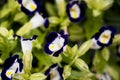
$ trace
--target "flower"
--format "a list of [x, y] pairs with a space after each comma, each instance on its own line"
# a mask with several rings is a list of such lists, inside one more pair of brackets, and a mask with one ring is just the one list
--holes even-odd
[[93, 45], [92, 48], [94, 49], [98, 49], [102, 48], [106, 46], [110, 46], [108, 45], [112, 44], [113, 39], [116, 31], [113, 27], [109, 26], [104, 26], [100, 28], [99, 32], [98, 32], [93, 36], [92, 41]]
[[69, 2], [66, 7], [66, 12], [71, 22], [77, 22], [81, 21], [84, 16], [85, 12], [85, 7], [83, 2], [79, 3], [79, 1], [77, 0], [72, 0], [74, 1], [69, 1]]
[[38, 12], [36, 13], [35, 14], [30, 21], [31, 24], [32, 22], [32, 29], [36, 28], [43, 25], [44, 25], [47, 29], [49, 25], [49, 21], [48, 18], [46, 18], [44, 19]]
[[23, 65], [22, 60], [21, 58], [20, 60], [18, 55], [15, 55], [6, 59], [3, 65], [3, 67], [1, 75], [2, 80], [12, 80], [12, 75], [14, 75], [16, 73], [23, 73]]
[[40, 0], [18, 0], [19, 5], [20, 3], [21, 9], [24, 13], [28, 15], [32, 15], [36, 12], [40, 12]]
[[20, 5], [22, 11], [27, 15], [34, 15], [30, 21], [32, 24], [32, 29], [36, 28], [43, 25], [47, 28], [49, 24], [49, 22], [47, 18], [44, 19], [42, 15], [41, 17], [40, 10], [40, 0], [18, 0], [18, 2]]
[[22, 50], [24, 54], [28, 52], [29, 53], [33, 52], [32, 51], [32, 41], [36, 39], [38, 36], [37, 35], [33, 35], [33, 37], [31, 38], [26, 39], [20, 36], [15, 34], [14, 37], [18, 37], [19, 38], [21, 42]]
[[63, 80], [63, 75], [62, 77], [63, 72], [63, 68], [61, 68], [56, 64], [52, 64], [54, 65], [50, 66], [48, 70], [46, 70], [45, 75], [47, 76], [46, 80]]
[[64, 34], [64, 31], [59, 32], [61, 33], [51, 32], [46, 38], [46, 42], [47, 42], [44, 47], [44, 50], [47, 54], [52, 55], [56, 57], [60, 55], [59, 54], [65, 50], [66, 46], [68, 43], [68, 34]]

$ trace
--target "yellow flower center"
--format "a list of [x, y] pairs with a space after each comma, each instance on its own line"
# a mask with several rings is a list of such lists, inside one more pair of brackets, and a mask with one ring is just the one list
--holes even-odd
[[6, 72], [6, 76], [11, 76], [13, 73], [14, 72], [10, 70]]
[[104, 34], [103, 36], [102, 34], [102, 41], [101, 39], [102, 43], [106, 43], [108, 41], [109, 37], [109, 36]]
[[30, 7], [31, 10], [35, 10], [36, 8], [37, 7], [33, 4], [31, 4]]

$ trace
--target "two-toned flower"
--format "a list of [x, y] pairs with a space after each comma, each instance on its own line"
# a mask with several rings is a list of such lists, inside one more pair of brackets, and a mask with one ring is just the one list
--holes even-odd
[[18, 0], [19, 5], [20, 3], [21, 11], [23, 12], [27, 15], [34, 15], [30, 21], [31, 24], [32, 22], [32, 29], [35, 28], [36, 28], [43, 25], [47, 28], [49, 26], [49, 22], [47, 18], [43, 18], [43, 17], [40, 12], [41, 4], [40, 5], [40, 0]]
[[47, 76], [46, 80], [63, 80], [63, 75], [62, 77], [63, 72], [63, 68], [60, 67], [56, 64], [52, 64], [54, 65], [50, 66], [48, 70], [46, 70], [45, 75]]
[[106, 46], [107, 46], [111, 45], [116, 32], [116, 31], [113, 27], [109, 26], [104, 26], [100, 28], [99, 32], [98, 32], [93, 36], [92, 41], [93, 45], [92, 48], [95, 49], [100, 49]]
[[28, 15], [32, 15], [36, 12], [40, 12], [40, 0], [18, 0], [18, 2], [20, 5], [21, 9], [24, 13]]
[[26, 53], [31, 53], [32, 51], [32, 41], [36, 39], [38, 36], [36, 35], [34, 35], [30, 38], [24, 38], [21, 36], [15, 34], [14, 37], [18, 37], [19, 40], [20, 38], [22, 48], [22, 52], [25, 54]]
[[62, 31], [59, 33], [53, 32], [49, 33], [47, 37], [46, 38], [46, 42], [47, 42], [44, 47], [44, 50], [47, 54], [52, 55], [56, 57], [60, 55], [59, 54], [63, 52], [65, 50], [66, 46], [68, 43], [68, 34], [65, 34], [64, 31]]
[[13, 55], [15, 56], [12, 56], [6, 59], [3, 65], [3, 67], [1, 75], [2, 80], [12, 80], [12, 75], [16, 74], [17, 73], [23, 73], [23, 65], [22, 60], [21, 58], [20, 60], [18, 55]]
[[73, 22], [78, 22], [82, 20], [85, 14], [85, 6], [83, 2], [79, 2], [78, 0], [70, 0], [72, 1], [69, 0], [69, 1], [66, 7], [66, 12], [70, 21]]

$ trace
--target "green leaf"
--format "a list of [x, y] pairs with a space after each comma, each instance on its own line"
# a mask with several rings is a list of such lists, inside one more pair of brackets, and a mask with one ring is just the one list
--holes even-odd
[[111, 77], [112, 75], [113, 80], [120, 80], [120, 71], [117, 70], [120, 70], [119, 67], [117, 68], [113, 66], [107, 66], [107, 70], [109, 73]]
[[83, 28], [82, 28], [77, 25], [71, 25], [68, 29], [70, 35], [69, 39], [72, 41], [78, 41], [84, 38], [85, 35], [83, 33]]
[[46, 76], [42, 73], [35, 73], [30, 76], [30, 80], [45, 80]]
[[91, 40], [87, 40], [89, 41], [85, 41], [79, 48], [79, 54], [77, 54], [79, 57], [83, 55], [91, 48], [92, 44]]
[[103, 57], [102, 53], [100, 52], [102, 51], [96, 51], [93, 61], [93, 64], [95, 68], [98, 73], [103, 73], [105, 67], [107, 62], [106, 61]]
[[31, 29], [32, 25], [29, 21], [28, 23], [24, 24], [17, 32], [18, 35], [22, 36], [29, 32]]
[[108, 48], [105, 47], [102, 51], [102, 55], [105, 60], [108, 61], [110, 56], [110, 52], [109, 52]]
[[66, 12], [66, 7], [65, 0], [55, 0], [57, 8], [58, 12], [57, 10], [59, 16], [62, 17], [64, 17]]
[[63, 76], [65, 80], [66, 79], [71, 75], [71, 67], [68, 65], [64, 66]]
[[46, 2], [46, 5], [45, 5], [47, 13], [51, 16], [56, 16], [57, 15], [56, 11], [56, 7], [54, 6], [52, 6], [54, 5], [48, 2]]
[[84, 61], [81, 59], [76, 59], [75, 61], [75, 65], [78, 69], [82, 71], [89, 72], [89, 68], [85, 61]]

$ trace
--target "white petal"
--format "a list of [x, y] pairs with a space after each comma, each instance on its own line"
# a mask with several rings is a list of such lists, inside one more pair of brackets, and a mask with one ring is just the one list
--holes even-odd
[[22, 41], [21, 39], [21, 44], [23, 53], [25, 54], [27, 52], [31, 53], [32, 49], [32, 41], [30, 40]]
[[39, 13], [36, 13], [32, 18], [30, 21], [32, 24], [32, 29], [36, 28], [43, 25], [45, 20]]
[[100, 36], [98, 40], [99, 40], [101, 43], [106, 44], [108, 43], [111, 37], [111, 31], [109, 30], [105, 30]]
[[92, 40], [92, 44], [93, 44], [91, 48], [94, 49], [100, 49], [101, 48], [97, 43], [97, 39], [96, 41], [94, 37]]
[[37, 6], [33, 0], [24, 0], [26, 1], [22, 0], [24, 1], [22, 3], [24, 7], [30, 11], [34, 11], [37, 7]]
[[17, 59], [16, 59], [12, 66], [6, 71], [6, 76], [10, 78], [11, 78], [11, 75], [14, 74], [15, 74], [17, 67], [19, 70], [19, 63], [15, 61], [17, 61]]
[[59, 50], [63, 47], [65, 39], [64, 41], [64, 38], [58, 36], [49, 46], [49, 49], [54, 52], [55, 52]]
[[60, 80], [61, 78], [61, 77], [57, 69], [57, 67], [53, 69], [51, 69], [50, 74], [50, 80]]
[[80, 17], [80, 13], [81, 14], [79, 6], [76, 4], [74, 4], [70, 10], [70, 14], [72, 18], [76, 18]]

